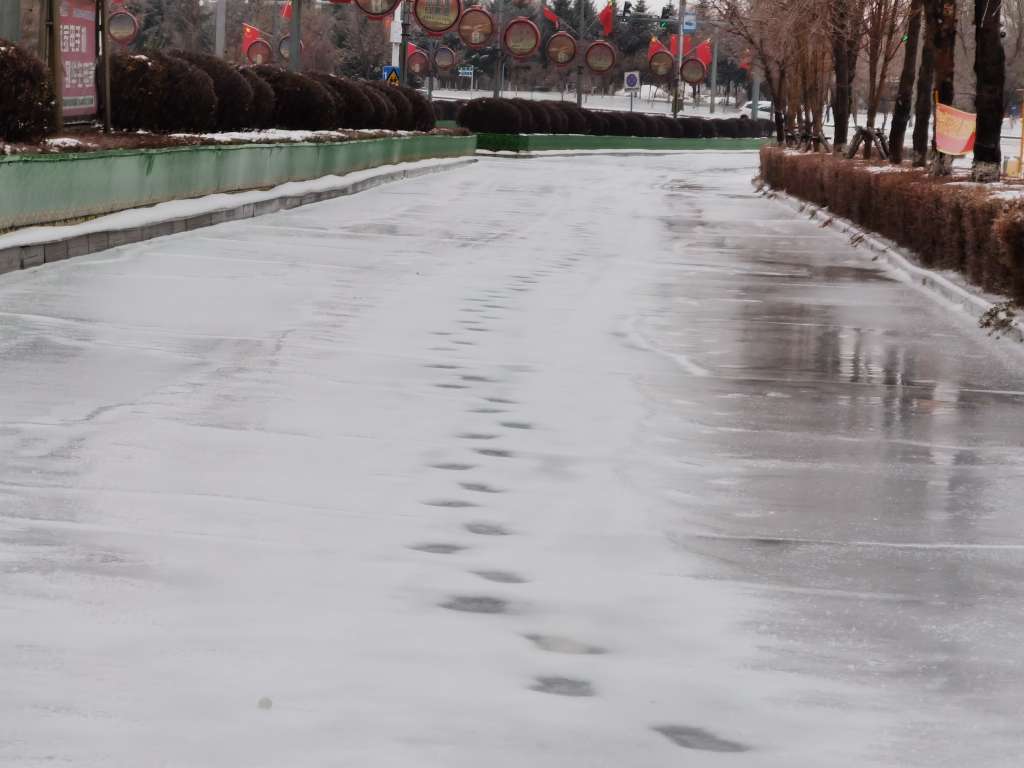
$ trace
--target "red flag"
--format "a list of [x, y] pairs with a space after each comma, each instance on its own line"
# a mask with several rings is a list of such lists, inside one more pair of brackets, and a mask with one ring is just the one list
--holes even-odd
[[418, 51], [420, 49], [416, 45], [411, 42], [407, 42], [407, 49], [406, 53], [407, 57]]
[[710, 67], [712, 56], [712, 49], [709, 41], [705, 40], [696, 47], [695, 55], [706, 67]]
[[282, 6], [281, 15], [282, 18], [289, 20], [292, 18], [292, 0], [288, 0], [286, 4]]
[[649, 45], [647, 57], [648, 61], [655, 53], [666, 50], [665, 46], [655, 37], [652, 37]]
[[614, 12], [612, 0], [609, 1], [605, 8], [599, 13], [597, 17], [604, 31], [606, 37], [611, 35], [614, 21]]
[[739, 69], [749, 71], [751, 68], [752, 60], [750, 50], [746, 50], [743, 54], [738, 66], [739, 66]]
[[560, 18], [550, 8], [545, 5], [543, 9], [543, 17], [553, 24], [556, 30], [560, 28]]
[[677, 55], [679, 42], [677, 33], [670, 36], [670, 45], [669, 50], [674, 59]]
[[243, 53], [245, 53], [251, 45], [263, 36], [261, 31], [257, 28], [248, 24], [243, 24], [242, 49]]

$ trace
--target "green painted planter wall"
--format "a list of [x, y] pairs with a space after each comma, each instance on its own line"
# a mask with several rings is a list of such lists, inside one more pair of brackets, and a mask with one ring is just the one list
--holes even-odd
[[521, 152], [555, 150], [599, 150], [606, 149], [629, 150], [757, 150], [769, 139], [736, 139], [728, 138], [706, 139], [683, 139], [578, 135], [479, 133], [477, 137], [479, 149], [494, 151], [508, 151]]
[[476, 136], [414, 136], [329, 143], [257, 144], [195, 147], [0, 157], [0, 229], [73, 220], [166, 201], [210, 194], [271, 187], [285, 182], [307, 180], [403, 162], [425, 159], [471, 155], [476, 149]]

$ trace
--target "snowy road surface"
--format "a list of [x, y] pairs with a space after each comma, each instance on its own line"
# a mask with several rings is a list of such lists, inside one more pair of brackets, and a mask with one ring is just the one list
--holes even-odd
[[911, 288], [889, 278], [836, 235], [751, 192], [756, 154], [501, 159], [267, 217], [152, 241], [0, 278], [0, 766], [565, 768], [1019, 766], [1023, 741], [1024, 379], [1014, 358]]

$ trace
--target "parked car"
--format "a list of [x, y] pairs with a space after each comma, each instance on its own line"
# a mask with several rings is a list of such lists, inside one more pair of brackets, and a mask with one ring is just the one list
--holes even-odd
[[[761, 113], [771, 114], [772, 110], [772, 101], [758, 101], [758, 112]], [[748, 101], [741, 106], [741, 111], [749, 113], [753, 105], [753, 101]]]

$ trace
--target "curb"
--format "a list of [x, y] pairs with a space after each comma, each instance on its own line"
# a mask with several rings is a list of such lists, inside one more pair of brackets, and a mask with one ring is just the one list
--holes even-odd
[[392, 182], [424, 176], [475, 163], [476, 158], [457, 158], [446, 164], [396, 170], [385, 170], [377, 174], [316, 191], [294, 194], [283, 194], [258, 201], [226, 206], [219, 204], [209, 210], [185, 216], [172, 216], [137, 226], [121, 227], [117, 226], [81, 234], [43, 239], [31, 243], [0, 247], [0, 274], [39, 266], [116, 247], [203, 228], [230, 221], [242, 220], [357, 193]]
[[[829, 213], [828, 209], [809, 203], [780, 190], [767, 186], [759, 194], [774, 199], [798, 213], [806, 213], [810, 219], [815, 219], [821, 214], [829, 217], [832, 222], [831, 227], [834, 232], [848, 234], [857, 240], [852, 247], [864, 244], [875, 255], [874, 259], [881, 262], [906, 282], [921, 290], [932, 299], [941, 299], [962, 309], [976, 319], [1005, 297], [993, 297], [995, 301], [981, 297], [939, 273], [917, 265], [895, 244], [869, 231], [859, 227], [849, 220]], [[1014, 325], [1005, 335], [1018, 342], [1024, 342], [1024, 328]]]

